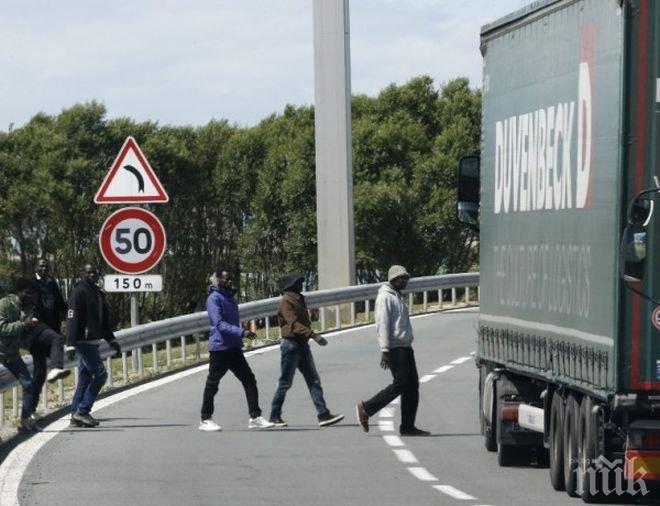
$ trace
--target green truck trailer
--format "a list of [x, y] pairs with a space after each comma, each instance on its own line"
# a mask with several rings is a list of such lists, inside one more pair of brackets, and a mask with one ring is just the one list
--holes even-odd
[[479, 233], [481, 309], [478, 338], [479, 412], [487, 450], [497, 451], [500, 465], [510, 465], [525, 459], [549, 464], [553, 487], [588, 501], [614, 494], [643, 494], [656, 488], [660, 475], [660, 310], [656, 300], [660, 274], [654, 263], [660, 259], [654, 236], [660, 233], [660, 217], [653, 215], [660, 184], [656, 175], [660, 141], [660, 0], [542, 0], [482, 28], [483, 83], [482, 144], [480, 154], [463, 157], [458, 173], [458, 218]]

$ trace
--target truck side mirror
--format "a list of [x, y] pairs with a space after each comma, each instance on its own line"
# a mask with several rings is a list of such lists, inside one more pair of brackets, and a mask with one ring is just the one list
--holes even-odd
[[629, 207], [628, 214], [628, 222], [630, 225], [634, 225], [642, 227], [646, 227], [650, 221], [652, 217], [654, 209], [654, 200], [645, 198], [636, 198]]
[[477, 232], [479, 231], [479, 213], [480, 191], [480, 155], [463, 156], [459, 161], [458, 176], [457, 203], [457, 217], [459, 221]]
[[646, 229], [640, 225], [631, 224], [625, 228], [620, 249], [620, 261], [623, 268], [623, 280], [629, 282], [638, 282], [643, 280], [646, 255], [647, 241], [647, 236]]

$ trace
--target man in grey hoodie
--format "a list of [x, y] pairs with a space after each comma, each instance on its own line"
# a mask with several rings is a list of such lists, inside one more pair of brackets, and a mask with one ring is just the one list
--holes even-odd
[[393, 265], [388, 271], [388, 282], [379, 288], [375, 306], [375, 315], [378, 340], [381, 351], [381, 360], [380, 364], [383, 369], [390, 369], [393, 377], [393, 382], [370, 399], [357, 403], [356, 410], [358, 422], [366, 433], [369, 429], [368, 419], [387, 405], [400, 395], [401, 399], [401, 414], [400, 435], [405, 436], [426, 436], [431, 433], [416, 428], [415, 421], [419, 398], [419, 380], [412, 346], [413, 334], [408, 308], [401, 294], [411, 276], [403, 266]]

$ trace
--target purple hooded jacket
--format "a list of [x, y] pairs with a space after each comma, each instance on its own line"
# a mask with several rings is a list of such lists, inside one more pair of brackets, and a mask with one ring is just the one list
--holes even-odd
[[238, 305], [233, 295], [227, 290], [218, 286], [211, 286], [209, 294], [206, 301], [206, 307], [210, 322], [209, 351], [219, 351], [231, 349], [240, 349], [244, 346], [242, 341], [243, 330], [240, 325]]

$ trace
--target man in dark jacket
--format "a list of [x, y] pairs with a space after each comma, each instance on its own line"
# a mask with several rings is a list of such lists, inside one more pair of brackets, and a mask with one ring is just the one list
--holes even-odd
[[[30, 333], [29, 350], [33, 358], [34, 407], [31, 417], [35, 420], [39, 418], [34, 410], [38, 404], [41, 390], [46, 379], [51, 383], [68, 376], [71, 371], [63, 369], [63, 348], [65, 339], [61, 334], [61, 322], [66, 313], [67, 306], [65, 302], [55, 279], [49, 275], [49, 269], [48, 262], [44, 259], [39, 259], [35, 267], [36, 315], [40, 322]], [[47, 375], [47, 361], [50, 357], [51, 369]]]
[[313, 332], [304, 296], [302, 294], [304, 278], [298, 274], [292, 273], [283, 277], [281, 281], [281, 288], [283, 292], [278, 309], [278, 318], [282, 334], [281, 351], [281, 375], [272, 401], [270, 421], [280, 428], [288, 424], [281, 418], [282, 408], [287, 391], [290, 389], [296, 369], [300, 370], [305, 380], [317, 412], [319, 427], [329, 426], [339, 422], [345, 417], [341, 414], [332, 414], [326, 406], [321, 383], [308, 342], [310, 338], [322, 346], [327, 345], [327, 340], [321, 336]]
[[255, 338], [251, 331], [241, 329], [238, 306], [234, 297], [235, 291], [233, 274], [227, 269], [219, 269], [210, 278], [211, 284], [206, 302], [206, 306], [210, 323], [209, 350], [210, 354], [209, 371], [204, 390], [199, 430], [211, 432], [220, 431], [221, 427], [212, 420], [214, 409], [214, 397], [218, 391], [219, 382], [229, 369], [243, 385], [248, 405], [249, 416], [248, 429], [272, 428], [273, 424], [264, 419], [258, 402], [258, 391], [255, 377], [243, 354], [243, 338]]
[[98, 421], [92, 417], [90, 413], [94, 402], [107, 379], [107, 373], [99, 353], [99, 344], [104, 338], [115, 351], [117, 356], [121, 354], [121, 348], [114, 335], [110, 319], [109, 307], [104, 294], [97, 285], [100, 273], [94, 264], [87, 264], [83, 267], [82, 279], [74, 288], [70, 295], [68, 305], [67, 350], [75, 349], [78, 359], [78, 369], [79, 373], [78, 384], [72, 402], [72, 411], [71, 422], [72, 426], [93, 427], [98, 425]]

